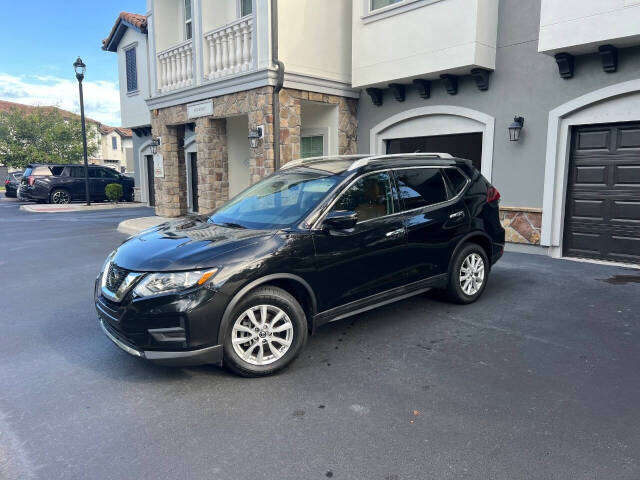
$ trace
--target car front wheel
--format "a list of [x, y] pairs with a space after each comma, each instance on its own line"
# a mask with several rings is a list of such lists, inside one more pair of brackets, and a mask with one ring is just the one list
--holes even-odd
[[449, 273], [447, 292], [449, 299], [456, 303], [466, 304], [471, 303], [477, 300], [485, 289], [488, 280], [489, 270], [489, 265], [486, 253], [483, 248], [476, 244], [472, 243], [467, 243], [457, 253], [452, 263], [451, 269]]
[[234, 372], [242, 376], [253, 377], [270, 375], [286, 367], [297, 357], [306, 342], [308, 334], [305, 313], [295, 298], [284, 290], [276, 287], [267, 286], [257, 288], [241, 300], [224, 326], [224, 363]]

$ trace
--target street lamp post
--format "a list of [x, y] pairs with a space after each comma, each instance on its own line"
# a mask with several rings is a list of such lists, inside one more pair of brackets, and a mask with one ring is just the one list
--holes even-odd
[[85, 183], [85, 189], [86, 205], [90, 206], [89, 182], [88, 177], [88, 163], [87, 144], [83, 97], [83, 89], [82, 82], [84, 78], [84, 73], [86, 69], [86, 66], [79, 56], [73, 65], [79, 85], [79, 94], [80, 102], [81, 120], [83, 143], [84, 169]]

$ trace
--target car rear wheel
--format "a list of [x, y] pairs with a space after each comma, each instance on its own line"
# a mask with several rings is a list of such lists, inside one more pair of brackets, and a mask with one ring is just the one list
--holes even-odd
[[449, 275], [447, 290], [447, 295], [450, 300], [456, 303], [465, 304], [471, 303], [477, 300], [481, 295], [486, 287], [489, 273], [489, 265], [486, 253], [482, 247], [473, 243], [467, 243], [457, 253], [453, 261]]
[[224, 363], [230, 370], [242, 376], [253, 377], [270, 375], [288, 366], [298, 355], [306, 342], [308, 334], [304, 311], [295, 298], [286, 291], [276, 287], [267, 286], [257, 288], [241, 300], [224, 326]]
[[53, 190], [50, 195], [50, 203], [57, 204], [69, 204], [71, 201], [71, 195], [67, 190], [58, 188]]

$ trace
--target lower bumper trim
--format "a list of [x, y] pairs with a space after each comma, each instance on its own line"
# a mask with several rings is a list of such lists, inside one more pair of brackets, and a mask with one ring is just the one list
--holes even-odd
[[223, 349], [222, 345], [217, 345], [196, 350], [186, 351], [161, 351], [139, 350], [131, 347], [122, 342], [110, 332], [105, 325], [103, 320], [100, 320], [100, 326], [107, 337], [117, 346], [129, 354], [149, 361], [157, 364], [169, 366], [195, 366], [209, 364], [214, 364], [221, 365], [223, 357]]

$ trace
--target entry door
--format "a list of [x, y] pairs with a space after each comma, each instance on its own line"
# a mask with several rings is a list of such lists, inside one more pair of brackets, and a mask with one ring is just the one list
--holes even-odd
[[368, 297], [375, 294], [405, 284], [401, 259], [406, 247], [404, 226], [401, 215], [394, 215], [399, 209], [396, 192], [389, 172], [368, 175], [358, 181], [344, 193], [333, 209], [355, 211], [360, 219], [354, 228], [346, 231], [337, 231], [325, 230], [314, 235], [316, 255], [319, 309], [325, 310]]
[[191, 153], [189, 157], [190, 159], [190, 170], [191, 176], [190, 180], [191, 184], [191, 199], [192, 211], [197, 213], [199, 211], [198, 196], [198, 181], [197, 158], [197, 153]]
[[567, 191], [564, 238], [563, 242], [565, 255], [635, 263], [640, 263], [640, 123], [623, 123], [576, 127], [572, 133], [572, 144]]
[[148, 197], [150, 206], [155, 206], [155, 190], [154, 161], [152, 155], [146, 155], [145, 158], [146, 159], [147, 173]]

